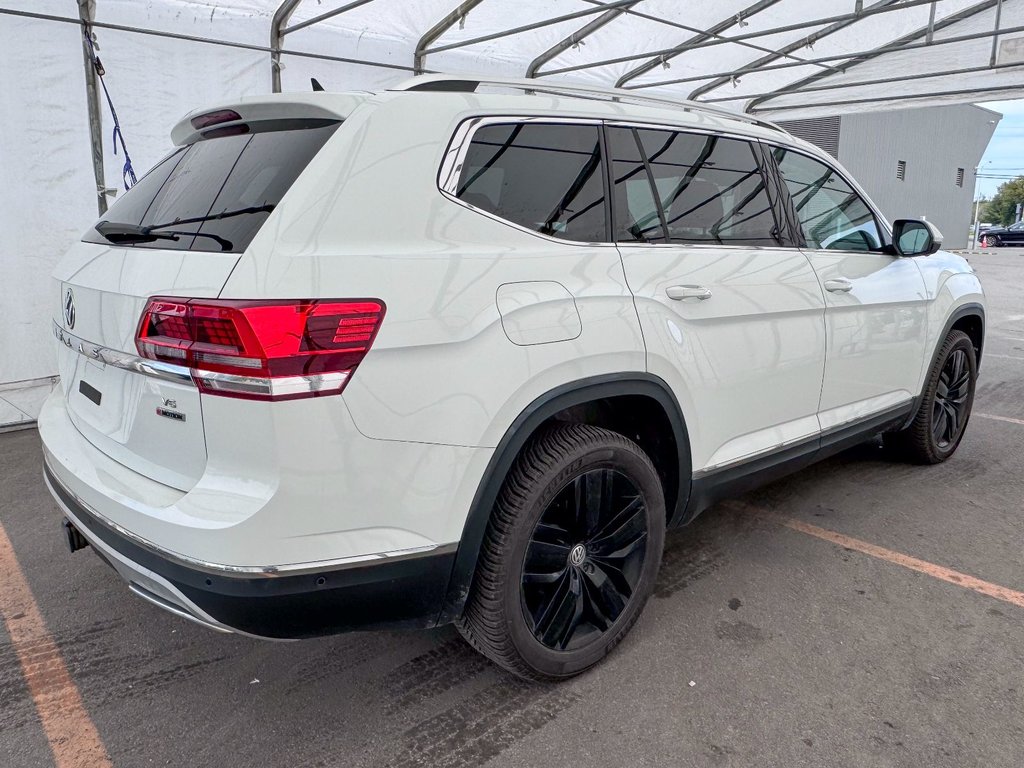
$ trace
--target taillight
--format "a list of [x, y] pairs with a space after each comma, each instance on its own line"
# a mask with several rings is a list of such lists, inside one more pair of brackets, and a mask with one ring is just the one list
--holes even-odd
[[368, 351], [383, 320], [385, 305], [377, 300], [217, 300], [151, 297], [143, 313], [135, 340], [139, 354], [145, 358], [190, 368], [199, 389], [207, 393], [255, 399], [280, 400], [340, 393], [353, 372]]

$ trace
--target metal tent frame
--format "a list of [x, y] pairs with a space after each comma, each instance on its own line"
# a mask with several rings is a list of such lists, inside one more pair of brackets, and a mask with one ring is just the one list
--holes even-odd
[[[1024, 0], [983, 0], [964, 6], [964, 0], [848, 0], [850, 11], [783, 24], [758, 25], [756, 21], [785, 8], [786, 0], [753, 0], [736, 12], [724, 13], [716, 22], [697, 27], [655, 11], [657, 0], [578, 0], [576, 10], [547, 16], [524, 24], [511, 24], [516, 13], [508, 13], [508, 25], [470, 36], [451, 35], [456, 27], [471, 26], [472, 12], [484, 3], [495, 4], [511, 0], [450, 0], [452, 8], [408, 43], [412, 53], [409, 63], [378, 61], [285, 47], [289, 35], [316, 25], [324, 25], [381, 0], [337, 0], [337, 6], [292, 22], [313, 0], [278, 0], [270, 25], [268, 46], [99, 21], [95, 18], [96, 0], [79, 0], [76, 18], [0, 7], [3, 14], [81, 25], [83, 36], [83, 57], [98, 208], [102, 214], [106, 206], [102, 143], [101, 94], [85, 37], [95, 29], [108, 29], [269, 53], [272, 91], [280, 92], [283, 55], [374, 67], [410, 74], [426, 74], [429, 57], [516, 38], [515, 52], [522, 53], [524, 34], [579, 23], [553, 45], [548, 43], [525, 61], [522, 73], [526, 78], [556, 83], [566, 74], [608, 80], [604, 85], [708, 104], [727, 104], [740, 111], [764, 116], [805, 108], [838, 112], [901, 101], [920, 107], [944, 98], [965, 101], [994, 94], [1024, 93], [1024, 24], [1001, 25], [1008, 8], [1024, 23]], [[596, 36], [612, 36], [627, 20], [643, 22], [681, 37], [680, 43], [588, 60], [558, 63]], [[918, 8], [929, 10], [927, 24], [866, 47], [854, 45], [842, 35], [873, 19]], [[712, 72], [702, 60], [690, 66], [692, 74], [658, 79], [651, 75], [660, 67], [668, 69], [672, 62], [709, 49], [742, 53], [736, 62]], [[923, 60], [931, 51], [987, 40], [987, 59], [940, 66]], [[872, 72], [871, 66], [909, 52], [922, 57], [923, 66], [892, 72]], [[999, 42], [1012, 34], [1018, 53], [1008, 61], [1001, 60]], [[756, 79], [768, 74], [774, 79], [766, 88], [739, 88], [741, 77]], [[990, 29], [966, 28], [987, 13], [993, 14]], [[806, 54], [818, 42], [836, 50], [823, 55]], [[607, 70], [626, 64], [632, 67], [607, 76]], [[939, 17], [956, 2], [959, 10]], [[850, 78], [849, 73], [867, 72], [864, 77]], [[760, 28], [748, 32], [752, 19]], [[952, 85], [949, 78], [968, 78]]]
[[[484, 0], [462, 0], [420, 37], [413, 53], [412, 71], [425, 74], [429, 55], [482, 44], [578, 19], [587, 22], [550, 48], [538, 53], [524, 70], [527, 78], [551, 77], [629, 62], [642, 62], [608, 85], [634, 89], [662, 89], [691, 82], [704, 82], [686, 95], [686, 99], [713, 102], [737, 102], [737, 96], [723, 97], [713, 93], [744, 75], [811, 66], [821, 71], [767, 91], [744, 95], [744, 111], [772, 112], [771, 99], [798, 94], [940, 78], [1008, 69], [1020, 69], [1024, 62], [997, 63], [997, 46], [1001, 36], [1024, 32], [1024, 26], [999, 27], [1003, 6], [1018, 0], [985, 0], [936, 22], [936, 9], [944, 0], [879, 0], [868, 5], [862, 0], [851, 0], [851, 11], [750, 32], [726, 33], [746, 26], [751, 18], [776, 5], [782, 0], [760, 0], [702, 30], [643, 10], [645, 0], [581, 0], [590, 7], [448, 43], [438, 43], [456, 24], [465, 24], [468, 14]], [[991, 55], [987, 64], [854, 82], [828, 83], [829, 78], [885, 54], [972, 41], [981, 38], [991, 38]], [[628, 15], [689, 32], [690, 36], [679, 45], [543, 70], [545, 66], [569, 49], [578, 47], [589, 37]], [[873, 48], [810, 58], [798, 55], [798, 51], [877, 15], [902, 12], [920, 6], [930, 6], [928, 25], [909, 34], [883, 41]], [[720, 45], [737, 46], [766, 54], [730, 70], [703, 75], [634, 83], [637, 79], [687, 52]], [[270, 43], [275, 91], [280, 89], [279, 65], [286, 34], [337, 17], [376, 0], [355, 0], [291, 26], [286, 23], [304, 0], [283, 0], [273, 20]], [[900, 97], [887, 94], [872, 97], [813, 102], [815, 106], [845, 106], [905, 98], [920, 102], [943, 96], [1024, 89], [1024, 77], [1019, 84], [959, 89], [938, 87]], [[990, 31], [936, 39], [935, 33], [995, 8], [994, 26]], [[757, 44], [758, 39], [805, 30], [809, 34], [776, 49]]]

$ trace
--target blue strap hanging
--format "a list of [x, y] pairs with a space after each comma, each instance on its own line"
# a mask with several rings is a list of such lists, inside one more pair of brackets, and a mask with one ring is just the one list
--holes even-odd
[[88, 44], [91, 60], [104, 93], [114, 125], [112, 133], [113, 152], [116, 156], [120, 144], [125, 160], [122, 172], [122, 180], [126, 191], [138, 181], [124, 140], [117, 113], [104, 79], [105, 71], [97, 54], [90, 25], [85, 25], [84, 30], [85, 39]]

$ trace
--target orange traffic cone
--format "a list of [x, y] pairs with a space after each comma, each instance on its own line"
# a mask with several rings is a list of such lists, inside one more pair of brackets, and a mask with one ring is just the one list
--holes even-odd
[[987, 247], [987, 239], [988, 238], [983, 235], [980, 239], [980, 247], [983, 249]]

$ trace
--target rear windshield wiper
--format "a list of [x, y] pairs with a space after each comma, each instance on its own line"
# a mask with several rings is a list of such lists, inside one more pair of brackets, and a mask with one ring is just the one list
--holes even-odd
[[162, 240], [178, 241], [183, 236], [190, 236], [207, 237], [218, 243], [223, 251], [230, 251], [234, 245], [229, 240], [212, 234], [193, 231], [174, 230], [157, 232], [152, 231], [154, 227], [145, 227], [138, 225], [125, 223], [102, 221], [94, 227], [105, 239], [115, 244], [131, 244], [151, 242]]
[[127, 244], [149, 242], [160, 240], [179, 240], [181, 236], [194, 236], [210, 238], [219, 244], [224, 252], [233, 249], [231, 241], [213, 234], [196, 231], [171, 230], [167, 231], [156, 231], [188, 224], [199, 223], [255, 213], [272, 212], [275, 206], [271, 204], [261, 205], [197, 217], [182, 219], [162, 224], [144, 226], [119, 222], [101, 221], [94, 227], [105, 239], [116, 244]]

